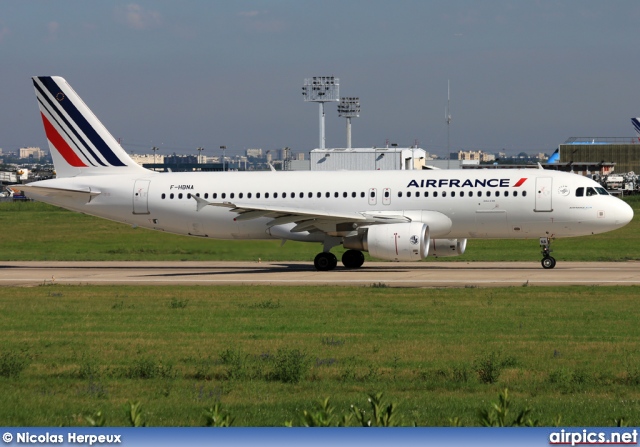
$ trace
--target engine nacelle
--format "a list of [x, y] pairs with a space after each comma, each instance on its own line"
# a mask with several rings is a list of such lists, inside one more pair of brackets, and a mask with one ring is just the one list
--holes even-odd
[[465, 251], [466, 247], [467, 239], [431, 239], [428, 252], [428, 256], [439, 257], [450, 257], [462, 255]]
[[368, 228], [367, 232], [362, 239], [362, 245], [364, 250], [369, 252], [371, 256], [382, 259], [396, 261], [412, 261], [424, 259], [428, 254], [430, 238], [429, 233], [429, 227], [425, 224], [421, 222], [374, 225]]

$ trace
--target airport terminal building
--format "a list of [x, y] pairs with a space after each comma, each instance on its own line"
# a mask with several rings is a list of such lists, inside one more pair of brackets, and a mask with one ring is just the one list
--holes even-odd
[[625, 137], [572, 137], [559, 146], [559, 163], [575, 164], [584, 163], [611, 163], [615, 164], [615, 172], [621, 174], [631, 172], [640, 173], [640, 142], [637, 138]]

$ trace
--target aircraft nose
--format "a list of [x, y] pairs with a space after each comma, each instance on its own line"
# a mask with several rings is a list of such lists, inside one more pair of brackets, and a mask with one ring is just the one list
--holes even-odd
[[623, 226], [629, 223], [633, 219], [634, 215], [633, 209], [624, 201], [620, 200], [620, 203], [619, 203], [615, 213], [616, 220], [616, 224]]

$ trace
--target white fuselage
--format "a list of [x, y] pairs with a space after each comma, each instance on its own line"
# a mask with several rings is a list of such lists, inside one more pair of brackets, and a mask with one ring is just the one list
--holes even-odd
[[[40, 181], [30, 185], [50, 188], [73, 189], [89, 189], [98, 193], [90, 199], [75, 195], [41, 195], [32, 189], [28, 196], [66, 208], [132, 225], [180, 234], [223, 239], [288, 239], [321, 242], [326, 234], [340, 237], [348, 235], [339, 229], [322, 233], [288, 232], [296, 224], [290, 223], [269, 227], [270, 216], [241, 221], [231, 207], [206, 206], [198, 211], [196, 200], [189, 196], [196, 194], [215, 205], [224, 202], [292, 209], [324, 211], [329, 213], [352, 212], [375, 214], [404, 215], [413, 220], [432, 224], [433, 211], [451, 219], [448, 225], [431, 225], [431, 238], [509, 238], [570, 237], [606, 232], [621, 227], [631, 220], [633, 212], [626, 203], [605, 193], [596, 182], [576, 174], [536, 169], [488, 169], [479, 170], [342, 171], [328, 172], [233, 172], [143, 173], [134, 175], [91, 175]], [[576, 196], [577, 188], [600, 188], [600, 194]]]

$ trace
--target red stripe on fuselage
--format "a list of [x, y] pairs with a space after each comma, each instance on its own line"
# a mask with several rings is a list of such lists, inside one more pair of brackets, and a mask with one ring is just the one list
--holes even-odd
[[64, 139], [42, 113], [41, 114], [47, 138], [59, 153], [60, 153], [67, 163], [74, 167], [85, 167], [87, 166], [77, 155]]
[[521, 178], [514, 186], [514, 187], [518, 187], [522, 185], [527, 179], [528, 178]]

